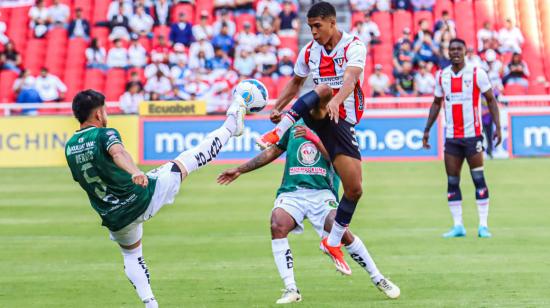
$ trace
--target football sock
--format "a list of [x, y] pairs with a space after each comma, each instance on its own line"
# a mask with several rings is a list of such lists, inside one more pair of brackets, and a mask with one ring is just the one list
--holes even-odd
[[478, 210], [479, 220], [479, 225], [484, 227], [488, 226], [487, 222], [488, 218], [489, 206], [489, 192], [484, 178], [483, 167], [479, 167], [481, 168], [476, 168], [471, 170], [471, 174], [474, 184], [476, 188], [476, 202]]
[[312, 108], [319, 104], [320, 98], [316, 92], [312, 90], [299, 98], [295, 102], [290, 110], [283, 116], [281, 120], [277, 125], [275, 131], [280, 138], [285, 134], [287, 130], [291, 128], [294, 124], [297, 121], [309, 113]]
[[289, 245], [287, 237], [280, 239], [272, 239], [272, 250], [275, 262], [279, 272], [280, 276], [284, 283], [286, 288], [293, 289], [297, 289], [296, 284], [294, 277], [293, 266], [293, 257]]
[[327, 244], [330, 246], [335, 247], [339, 245], [340, 245], [343, 235], [347, 229], [347, 227], [345, 226], [340, 225], [338, 222], [334, 221], [330, 232], [327, 240]]
[[153, 302], [154, 296], [150, 284], [149, 273], [144, 259], [142, 255], [142, 244], [140, 246], [134, 249], [129, 250], [121, 248], [121, 250], [124, 260], [124, 267], [126, 275], [135, 288], [137, 293], [140, 298], [144, 303], [149, 302]]
[[455, 226], [463, 225], [462, 216], [462, 199], [461, 192], [459, 184], [460, 184], [460, 177], [456, 176], [448, 176], [448, 204], [453, 220]]
[[[211, 161], [215, 159], [223, 147], [232, 135], [231, 129], [235, 129], [236, 125], [230, 116], [223, 125], [206, 136], [206, 137], [199, 145], [180, 154], [180, 155], [175, 159], [183, 164], [188, 174], [206, 165]], [[234, 128], [230, 128], [232, 124]]]
[[334, 247], [339, 245], [341, 241], [343, 235], [347, 229], [347, 227], [351, 221], [353, 215], [357, 205], [357, 201], [352, 201], [343, 196], [338, 206], [333, 226], [327, 240], [328, 245]]
[[144, 300], [145, 306], [145, 308], [158, 308], [158, 303], [155, 298], [150, 298], [152, 299], [149, 299], [145, 301]]
[[376, 284], [385, 277], [379, 272], [374, 261], [370, 255], [366, 247], [363, 243], [359, 237], [355, 236], [353, 242], [349, 245], [345, 247], [352, 258], [354, 260], [369, 273], [370, 277], [374, 284]]

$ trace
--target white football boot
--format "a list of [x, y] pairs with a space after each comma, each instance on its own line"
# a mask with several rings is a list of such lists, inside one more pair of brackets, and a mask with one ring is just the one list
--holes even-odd
[[246, 114], [246, 106], [244, 101], [242, 97], [238, 96], [233, 99], [233, 101], [227, 110], [226, 115], [234, 117], [236, 121], [236, 127], [235, 132], [231, 135], [236, 137], [241, 136], [244, 130], [244, 118]]
[[377, 288], [389, 298], [392, 299], [397, 299], [400, 295], [400, 291], [399, 287], [392, 282], [387, 278], [382, 278], [376, 285]]
[[276, 301], [276, 304], [287, 304], [296, 302], [300, 302], [302, 300], [301, 295], [298, 289], [289, 288], [285, 289], [284, 288], [281, 298]]

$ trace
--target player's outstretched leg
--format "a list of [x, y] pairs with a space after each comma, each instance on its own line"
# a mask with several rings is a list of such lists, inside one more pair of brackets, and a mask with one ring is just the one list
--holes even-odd
[[281, 297], [275, 302], [278, 304], [286, 304], [301, 301], [301, 295], [298, 289], [295, 281], [293, 268], [294, 262], [291, 250], [287, 239], [288, 233], [296, 227], [296, 224], [294, 220], [286, 211], [281, 208], [275, 208], [272, 213], [271, 221], [272, 247], [273, 256], [281, 278], [284, 282], [285, 288]]
[[221, 127], [211, 132], [207, 136], [199, 145], [180, 154], [175, 160], [176, 163], [183, 166], [185, 170], [182, 170], [182, 177], [186, 176], [192, 172], [206, 165], [217, 157], [222, 148], [232, 136], [240, 136], [244, 129], [244, 117], [246, 113], [246, 109], [242, 98], [237, 97], [227, 111], [227, 118]]
[[478, 210], [479, 217], [479, 221], [478, 236], [481, 238], [489, 238], [493, 235], [489, 232], [487, 219], [488, 221], [489, 201], [489, 193], [484, 176], [484, 172], [483, 167], [479, 167], [471, 170], [471, 174], [476, 190], [476, 202]]
[[332, 96], [332, 90], [329, 86], [322, 84], [315, 87], [315, 89], [299, 97], [288, 112], [283, 116], [281, 120], [274, 129], [266, 133], [256, 140], [257, 144], [263, 149], [264, 149], [278, 142], [285, 132], [293, 126], [295, 122], [310, 113], [310, 111], [322, 103], [326, 104]]
[[449, 232], [442, 234], [444, 238], [462, 237], [466, 236], [466, 231], [463, 225], [462, 212], [462, 197], [460, 187], [460, 172], [464, 159], [460, 157], [447, 154], [445, 154], [445, 165], [447, 174], [448, 184], [447, 194], [448, 200], [448, 205], [453, 219], [454, 225]]
[[150, 279], [148, 269], [142, 254], [142, 250], [141, 239], [136, 243], [129, 246], [121, 246], [121, 250], [124, 260], [124, 270], [127, 277], [134, 287], [138, 295], [145, 305], [145, 308], [157, 308], [158, 304], [153, 294], [150, 284]]

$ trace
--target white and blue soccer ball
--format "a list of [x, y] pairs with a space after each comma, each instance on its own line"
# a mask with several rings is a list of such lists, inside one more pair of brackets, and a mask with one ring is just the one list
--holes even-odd
[[246, 106], [247, 113], [255, 113], [259, 112], [264, 109], [268, 102], [268, 93], [267, 89], [264, 84], [259, 81], [255, 79], [247, 79], [243, 80], [237, 84], [233, 91], [233, 95], [234, 97], [238, 96], [242, 97]]

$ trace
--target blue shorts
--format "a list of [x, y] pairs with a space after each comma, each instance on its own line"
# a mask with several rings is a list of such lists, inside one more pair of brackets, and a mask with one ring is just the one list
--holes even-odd
[[470, 157], [476, 154], [484, 151], [483, 142], [483, 136], [478, 137], [462, 138], [447, 138], [445, 142], [444, 151], [446, 153], [457, 157], [466, 158]]

